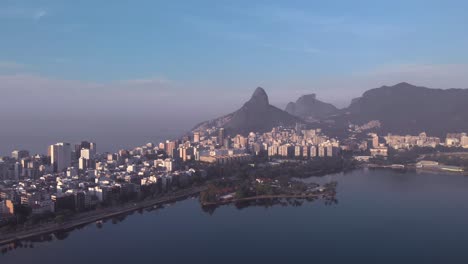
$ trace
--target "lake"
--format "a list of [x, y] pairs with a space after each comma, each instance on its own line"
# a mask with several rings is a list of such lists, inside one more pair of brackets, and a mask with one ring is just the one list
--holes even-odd
[[34, 243], [34, 248], [18, 248], [0, 256], [0, 264], [45, 263], [259, 263], [468, 263], [468, 251], [465, 244], [468, 240], [468, 178], [460, 175], [407, 172], [399, 172], [388, 170], [357, 170], [349, 173], [307, 179], [316, 182], [337, 181], [337, 204], [325, 205], [324, 201], [305, 202], [302, 206], [251, 207], [239, 209], [232, 205], [220, 207], [212, 214], [202, 211], [197, 200], [190, 199], [156, 211], [132, 214], [117, 224], [107, 221], [100, 229], [93, 224], [71, 232], [66, 239], [49, 242]]

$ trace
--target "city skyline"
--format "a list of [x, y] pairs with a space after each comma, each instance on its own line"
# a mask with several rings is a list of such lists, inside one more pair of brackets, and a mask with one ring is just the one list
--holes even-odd
[[[228, 126], [231, 133], [239, 133], [258, 132], [278, 125], [295, 122], [332, 129], [346, 130], [348, 126], [353, 127], [367, 127], [393, 133], [416, 133], [429, 132], [429, 134], [440, 136], [445, 133], [466, 131], [464, 124], [458, 121], [465, 119], [465, 100], [468, 89], [437, 89], [415, 86], [405, 82], [391, 86], [384, 86], [366, 91], [361, 98], [356, 98], [348, 108], [338, 109], [315, 98], [315, 94], [299, 98], [294, 107], [302, 109], [300, 113], [295, 113], [286, 107], [284, 111], [270, 104], [265, 89], [257, 87], [251, 99], [242, 108], [230, 114], [222, 113], [220, 117], [207, 119], [206, 113], [195, 111], [189, 113], [177, 111], [161, 111], [159, 118], [153, 112], [151, 118], [142, 116], [110, 115], [104, 118], [99, 116], [89, 116], [82, 118], [75, 116], [59, 117], [55, 115], [49, 115], [38, 118], [33, 112], [18, 119], [7, 115], [8, 122], [2, 131], [4, 136], [0, 138], [0, 155], [10, 155], [9, 150], [27, 149], [36, 154], [43, 153], [44, 148], [54, 142], [77, 142], [85, 140], [102, 142], [102, 149], [107, 152], [128, 148], [147, 142], [160, 142], [161, 140], [178, 138], [192, 130], [212, 126]], [[425, 98], [424, 104], [417, 106], [421, 98]], [[257, 105], [255, 108], [246, 107], [247, 104]], [[277, 109], [271, 112], [263, 107]], [[236, 120], [231, 120], [231, 115], [237, 116]], [[381, 103], [390, 98], [393, 98], [385, 104]], [[433, 113], [433, 109], [444, 109]], [[250, 116], [250, 120], [243, 117], [245, 115]], [[398, 111], [405, 115], [394, 114]], [[434, 114], [440, 118], [434, 119]], [[373, 106], [372, 102], [379, 103]], [[408, 126], [410, 120], [413, 124]], [[47, 113], [38, 112], [43, 115]]]

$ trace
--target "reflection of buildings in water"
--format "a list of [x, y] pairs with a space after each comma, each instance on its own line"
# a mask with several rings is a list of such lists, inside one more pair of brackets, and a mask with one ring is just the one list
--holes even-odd
[[2, 255], [5, 254], [6, 254], [10, 251], [15, 250], [19, 248], [23, 249], [24, 248], [34, 248], [34, 244], [30, 241], [18, 241], [11, 243], [1, 246], [1, 251], [0, 251]]

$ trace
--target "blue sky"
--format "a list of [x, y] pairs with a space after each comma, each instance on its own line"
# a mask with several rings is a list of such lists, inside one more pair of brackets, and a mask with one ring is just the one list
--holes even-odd
[[[220, 110], [227, 103], [231, 108], [247, 97], [256, 86], [264, 86], [270, 94], [273, 102], [286, 103], [305, 93], [314, 92], [321, 98], [343, 106], [353, 97], [358, 96], [365, 90], [383, 85], [406, 81], [428, 86], [446, 88], [454, 86], [468, 87], [468, 79], [464, 77], [468, 58], [468, 14], [468, 3], [463, 1], [219, 1], [129, 1], [1, 0], [0, 5], [0, 78], [7, 79], [0, 84], [0, 89], [10, 89], [9, 95], [14, 94], [14, 87], [33, 86], [40, 82], [44, 93], [70, 93], [68, 89], [98, 91], [96, 96], [112, 91], [129, 90], [176, 97], [183, 103], [190, 103], [180, 96], [190, 94], [190, 100], [201, 98], [207, 93], [217, 93]], [[116, 100], [126, 97], [124, 91]]]
[[321, 1], [303, 0], [291, 1], [215, 0], [211, 1], [103, 0], [0, 0], [0, 153], [7, 153], [16, 147], [44, 153], [47, 145], [59, 141], [75, 142], [84, 139], [97, 141], [102, 151], [131, 146], [186, 131], [198, 122], [231, 112], [243, 104], [258, 85], [265, 88], [273, 104], [282, 107], [304, 94], [316, 93], [318, 98], [343, 108], [366, 90], [403, 81], [435, 88], [468, 87], [468, 1], [394, 1]]

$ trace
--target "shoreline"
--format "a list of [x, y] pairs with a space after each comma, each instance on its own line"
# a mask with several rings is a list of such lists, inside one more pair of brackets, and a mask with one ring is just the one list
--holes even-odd
[[[464, 171], [462, 167], [452, 166], [447, 165], [433, 166], [419, 167], [414, 164], [404, 165], [397, 164], [389, 165], [367, 164], [363, 167], [365, 168], [372, 169], [383, 169], [400, 170], [409, 170], [417, 172], [432, 172], [452, 174], [456, 174], [464, 176], [468, 176], [468, 171]], [[454, 167], [457, 169], [450, 169], [450, 167]]]
[[231, 199], [222, 201], [212, 202], [205, 202], [201, 203], [202, 207], [215, 206], [224, 205], [232, 203], [251, 201], [257, 200], [276, 199], [300, 198], [302, 199], [311, 198], [320, 198], [326, 196], [330, 194], [329, 191], [325, 191], [322, 193], [317, 194], [297, 195], [264, 195], [249, 197], [237, 199]]
[[[26, 240], [35, 237], [60, 231], [66, 231], [95, 222], [130, 213], [141, 209], [145, 209], [154, 206], [176, 201], [197, 194], [206, 190], [208, 186], [202, 186], [184, 190], [178, 191], [168, 196], [156, 198], [150, 200], [131, 203], [118, 207], [111, 207], [102, 209], [98, 212], [92, 211], [77, 214], [67, 221], [63, 223], [48, 223], [23, 229], [18, 231], [8, 232], [4, 234], [0, 234], [0, 246], [2, 246], [19, 241]], [[213, 207], [244, 202], [260, 200], [287, 199], [293, 198], [304, 199], [312, 198], [316, 199], [325, 198], [334, 194], [332, 190], [324, 190], [323, 192], [310, 194], [288, 194], [266, 195], [261, 195], [236, 199], [234, 198], [213, 202], [200, 202], [201, 207]], [[369, 164], [364, 165], [353, 169], [351, 171], [368, 168], [367, 169], [401, 170], [420, 171], [441, 173], [456, 174], [464, 176], [468, 176], [468, 172], [458, 172], [435, 169], [436, 168], [419, 168], [413, 165], [403, 165], [395, 164], [399, 166]], [[347, 170], [341, 170], [334, 173], [341, 173]], [[323, 177], [322, 176], [308, 176], [311, 177]]]
[[135, 204], [135, 203], [123, 207], [115, 208], [110, 208], [99, 213], [88, 216], [78, 215], [73, 219], [61, 224], [53, 223], [42, 226], [33, 227], [30, 229], [17, 232], [12, 232], [8, 234], [0, 234], [0, 246], [42, 235], [53, 233], [57, 231], [63, 231], [70, 230], [74, 228], [92, 223], [101, 220], [107, 219], [153, 206], [175, 201], [185, 197], [195, 195], [205, 190], [205, 186], [199, 187], [186, 191], [180, 191], [171, 195], [171, 196], [157, 198], [149, 201], [143, 201]]

